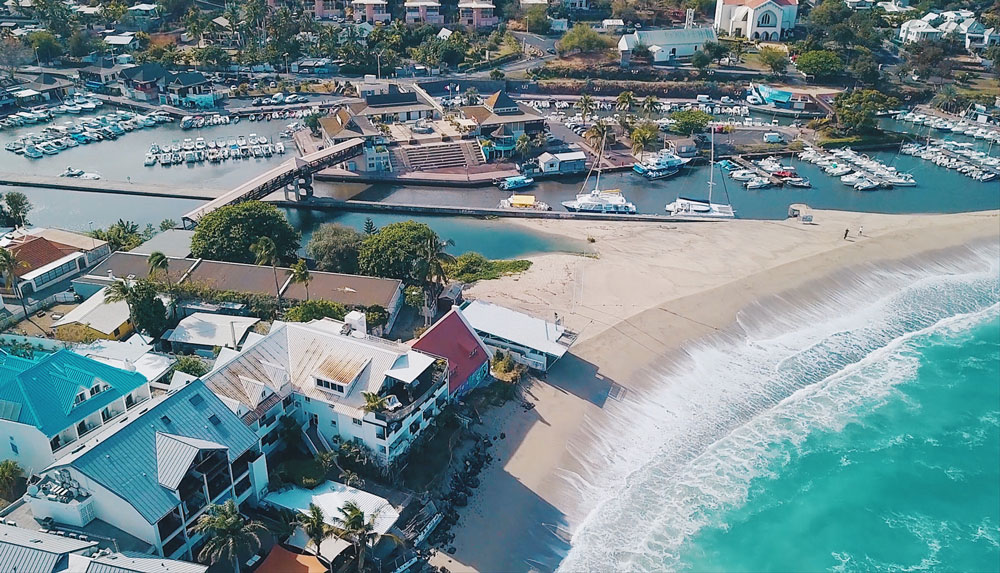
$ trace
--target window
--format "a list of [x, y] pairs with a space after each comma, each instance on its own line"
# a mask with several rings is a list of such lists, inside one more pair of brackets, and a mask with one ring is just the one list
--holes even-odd
[[317, 386], [319, 386], [329, 390], [331, 390], [340, 394], [344, 394], [345, 390], [345, 386], [326, 380], [317, 378], [316, 381]]
[[19, 451], [17, 446], [12, 440], [10, 443], [10, 447], [13, 453], [13, 454], [18, 455]]
[[82, 393], [77, 394], [74, 400], [74, 405], [80, 404], [81, 403], [87, 399], [87, 395], [86, 392], [80, 392]]
[[362, 419], [352, 418], [353, 423], [358, 426], [362, 426], [363, 424]]
[[221, 420], [214, 414], [212, 414], [208, 419], [212, 425], [219, 426], [217, 425], [221, 424]]
[[172, 421], [171, 420], [167, 415], [163, 415], [160, 419], [163, 423], [167, 424], [171, 424]]
[[92, 397], [108, 389], [107, 385], [99, 382], [93, 386], [90, 390], [90, 396]]
[[774, 26], [775, 24], [773, 16], [771, 12], [764, 12], [760, 17], [758, 21], [758, 25], [763, 27], [770, 26]]
[[200, 394], [195, 394], [189, 398], [190, 405], [197, 406], [204, 402], [204, 397]]

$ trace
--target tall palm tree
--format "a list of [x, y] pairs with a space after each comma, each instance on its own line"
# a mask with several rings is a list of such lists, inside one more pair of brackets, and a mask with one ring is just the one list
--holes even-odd
[[940, 88], [937, 94], [934, 95], [931, 101], [933, 105], [942, 109], [951, 110], [959, 100], [960, 95], [957, 89], [951, 84], [943, 84]]
[[338, 477], [341, 483], [349, 487], [359, 487], [364, 485], [364, 480], [356, 473], [350, 470], [343, 470]]
[[132, 304], [135, 292], [134, 284], [125, 279], [121, 279], [106, 287], [104, 298], [104, 303], [112, 303], [124, 301], [129, 309], [129, 317], [130, 321], [134, 326], [134, 310]]
[[334, 528], [327, 524], [323, 509], [311, 502], [307, 512], [298, 516], [298, 522], [315, 548], [316, 555], [320, 556], [320, 547], [323, 541], [329, 537], [335, 534]]
[[597, 122], [583, 134], [586, 139], [598, 152], [602, 151], [602, 146], [606, 145], [607, 136], [611, 133], [611, 126], [604, 122]]
[[291, 268], [291, 278], [293, 283], [302, 284], [304, 287], [306, 295], [306, 301], [309, 301], [309, 283], [313, 280], [305, 259], [299, 259]]
[[257, 265], [270, 265], [272, 267], [276, 289], [276, 294], [279, 311], [281, 307], [281, 301], [280, 286], [276, 269], [279, 259], [275, 242], [269, 237], [265, 236], [260, 238], [257, 242], [251, 245], [250, 249], [255, 256]]
[[635, 96], [633, 91], [624, 91], [619, 94], [616, 101], [616, 108], [620, 111], [631, 111], [631, 110], [635, 103]]
[[525, 158], [530, 155], [533, 149], [533, 141], [528, 135], [523, 134], [515, 141], [515, 153], [521, 157]]
[[446, 247], [455, 245], [452, 240], [442, 241], [435, 235], [429, 238], [419, 253], [418, 262], [417, 276], [424, 286], [426, 301], [425, 326], [429, 326], [431, 320], [436, 313], [436, 301], [438, 292], [447, 282], [447, 273], [444, 265], [456, 262], [455, 257], [445, 251]]
[[636, 158], [640, 158], [641, 154], [649, 144], [655, 141], [656, 137], [655, 133], [648, 129], [642, 129], [638, 128], [633, 130], [630, 137], [632, 144], [632, 153]]
[[579, 110], [584, 119], [584, 123], [586, 123], [588, 117], [596, 110], [597, 106], [596, 101], [588, 94], [583, 94], [579, 100], [575, 103], [575, 107]]
[[627, 114], [621, 114], [615, 119], [623, 135], [630, 133], [632, 131], [633, 123], [634, 116]]
[[266, 529], [261, 522], [244, 520], [233, 500], [228, 500], [224, 505], [211, 504], [195, 524], [194, 531], [206, 534], [208, 538], [199, 555], [199, 559], [213, 563], [231, 561], [234, 572], [238, 572], [240, 553], [257, 551], [260, 547], [260, 541], [258, 533]]
[[29, 316], [24, 298], [18, 283], [18, 269], [23, 268], [28, 268], [30, 265], [25, 261], [19, 260], [14, 252], [5, 248], [0, 248], [0, 273], [3, 277], [5, 287], [11, 289], [14, 295], [20, 299], [25, 318]]
[[3, 492], [6, 498], [11, 493], [19, 477], [23, 474], [23, 470], [15, 460], [8, 459], [0, 462], [0, 492]]
[[654, 96], [650, 95], [650, 96], [645, 97], [641, 103], [640, 108], [645, 117], [650, 117], [660, 110], [660, 104], [658, 99]]
[[[342, 539], [351, 543], [355, 550], [359, 573], [363, 573], [367, 549], [378, 539], [379, 535], [375, 529], [375, 519], [377, 515], [367, 516], [355, 502], [349, 501], [339, 509], [340, 516], [333, 518], [336, 524], [333, 528], [334, 533]], [[383, 535], [400, 544], [404, 543], [398, 536], [387, 533]]]
[[155, 251], [150, 254], [148, 258], [149, 275], [153, 277], [161, 272], [168, 286], [170, 286], [169, 269], [169, 258], [163, 253], [159, 251]]

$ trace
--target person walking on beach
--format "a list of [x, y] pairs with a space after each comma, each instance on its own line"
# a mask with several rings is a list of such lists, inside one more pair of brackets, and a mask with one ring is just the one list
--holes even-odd
[[858, 233], [859, 237], [863, 236], [863, 226], [861, 226], [859, 227], [859, 231]]
[[844, 238], [844, 240], [847, 240], [849, 235], [849, 228], [847, 229], [845, 229]]

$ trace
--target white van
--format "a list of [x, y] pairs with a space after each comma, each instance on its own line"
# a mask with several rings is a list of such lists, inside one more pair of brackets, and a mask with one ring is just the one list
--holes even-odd
[[285, 100], [285, 96], [282, 92], [278, 92], [271, 96], [270, 101], [273, 104], [282, 104]]
[[781, 134], [776, 132], [768, 132], [763, 134], [763, 143], [783, 143], [784, 140]]
[[701, 103], [709, 103], [712, 101], [709, 95], [697, 95], [696, 100], [696, 102]]

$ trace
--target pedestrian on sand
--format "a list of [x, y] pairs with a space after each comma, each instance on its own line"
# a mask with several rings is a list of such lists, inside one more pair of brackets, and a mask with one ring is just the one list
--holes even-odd
[[844, 238], [844, 240], [847, 240], [849, 233], [849, 228], [847, 229], [845, 229]]
[[863, 226], [860, 226], [859, 229], [859, 237], [862, 236], [863, 236]]

